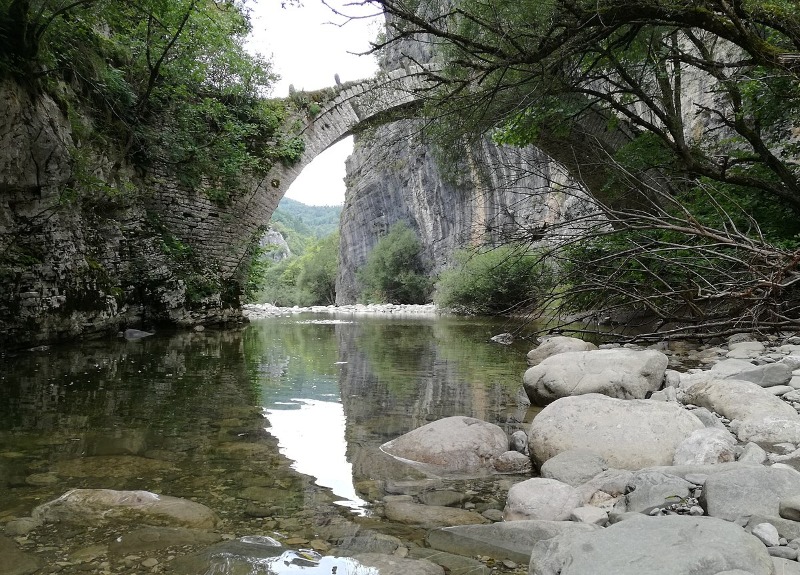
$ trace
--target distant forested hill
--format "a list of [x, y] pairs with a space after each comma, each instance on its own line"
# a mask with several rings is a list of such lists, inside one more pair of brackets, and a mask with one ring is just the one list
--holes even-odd
[[271, 219], [271, 223], [280, 223], [287, 227], [294, 229], [303, 234], [319, 238], [327, 236], [338, 229], [340, 214], [342, 210], [342, 206], [310, 206], [285, 197], [280, 200], [279, 205]]
[[308, 245], [337, 231], [339, 226], [339, 219], [342, 208], [341, 206], [310, 206], [297, 201], [284, 197], [280, 202], [270, 221], [270, 225], [282, 234], [294, 254], [299, 255], [303, 253]]

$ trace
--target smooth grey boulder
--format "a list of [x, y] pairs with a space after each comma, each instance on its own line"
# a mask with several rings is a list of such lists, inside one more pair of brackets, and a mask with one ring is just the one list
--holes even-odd
[[768, 456], [766, 451], [757, 444], [749, 441], [744, 447], [737, 460], [742, 463], [761, 464], [767, 460]]
[[756, 341], [744, 341], [740, 342], [729, 343], [729, 352], [725, 354], [727, 358], [742, 359], [749, 359], [756, 358], [765, 351], [765, 347], [763, 343]]
[[736, 440], [730, 432], [724, 429], [704, 427], [706, 428], [695, 431], [677, 446], [673, 460], [673, 465], [710, 465], [734, 461]]
[[777, 528], [769, 522], [764, 522], [753, 526], [751, 533], [760, 540], [767, 546], [771, 547], [780, 545], [780, 537]]
[[539, 542], [534, 546], [529, 567], [529, 575], [717, 575], [724, 572], [739, 570], [757, 575], [775, 575], [772, 559], [760, 541], [733, 523], [709, 517], [695, 517], [675, 515], [658, 517], [642, 516], [630, 518], [595, 532], [563, 535]]
[[700, 500], [708, 515], [734, 522], [753, 515], [779, 516], [780, 501], [800, 494], [800, 473], [791, 469], [759, 466], [755, 467], [743, 467], [709, 475], [705, 483]]
[[790, 520], [796, 521], [800, 521], [800, 493], [783, 498], [779, 501], [779, 513], [780, 517]]
[[508, 439], [505, 433], [499, 426], [470, 417], [454, 416], [435, 421], [413, 430], [380, 446], [380, 450], [390, 455], [442, 473], [478, 473], [492, 470], [492, 459], [507, 451], [508, 447]]
[[574, 509], [570, 516], [570, 521], [601, 526], [607, 525], [609, 518], [607, 513], [598, 507], [590, 506], [585, 506]]
[[626, 511], [641, 512], [654, 507], [678, 502], [690, 496], [693, 484], [684, 479], [658, 471], [644, 470], [635, 473], [628, 484], [625, 497]]
[[594, 452], [583, 449], [576, 449], [559, 453], [542, 464], [539, 475], [544, 478], [554, 479], [575, 487], [584, 484], [600, 473], [608, 469], [608, 464], [604, 458]]
[[751, 382], [732, 379], [714, 379], [698, 383], [686, 389], [683, 399], [684, 403], [705, 407], [724, 416], [730, 420], [736, 419], [743, 421], [749, 418], [768, 415], [775, 416], [797, 417], [797, 412], [788, 404], [772, 394], [767, 390]]
[[552, 336], [547, 338], [537, 347], [529, 351], [527, 355], [527, 362], [530, 367], [537, 365], [547, 358], [554, 355], [567, 352], [596, 350], [598, 348], [595, 344], [576, 338], [564, 336]]
[[466, 556], [485, 555], [500, 560], [506, 559], [523, 564], [529, 562], [534, 544], [538, 541], [551, 538], [559, 534], [568, 533], [584, 533], [600, 529], [596, 526], [575, 522], [526, 520], [486, 525], [472, 525], [433, 529], [427, 533], [426, 542], [431, 548]]
[[775, 568], [775, 575], [800, 575], [800, 565], [797, 561], [785, 559], [783, 558], [773, 557], [773, 561]]
[[597, 475], [577, 488], [585, 504], [600, 506], [613, 506], [617, 499], [624, 495], [633, 479], [634, 473], [628, 470], [613, 469], [609, 469]]
[[700, 407], [691, 410], [691, 413], [700, 419], [707, 428], [714, 428], [727, 430], [726, 426], [722, 422], [720, 418], [705, 407]]
[[559, 398], [596, 393], [622, 399], [644, 399], [648, 393], [658, 390], [662, 385], [665, 371], [668, 364], [668, 357], [657, 350], [634, 350], [619, 348], [577, 352], [567, 352], [546, 358], [542, 362], [526, 371], [523, 378], [524, 388], [531, 402], [535, 405], [545, 405]]
[[701, 421], [676, 403], [641, 400], [621, 400], [598, 394], [589, 394], [559, 399], [546, 407], [534, 418], [529, 431], [529, 445], [534, 463], [540, 466], [559, 453], [575, 449], [585, 449], [601, 455], [612, 468], [635, 470], [658, 465], [671, 465], [678, 445], [695, 430], [705, 428]]
[[752, 442], [760, 444], [800, 443], [800, 417], [796, 413], [792, 415], [760, 415], [751, 417], [739, 422], [735, 429], [738, 439], [743, 442]]
[[718, 363], [713, 366], [710, 371], [711, 374], [718, 375], [722, 378], [753, 382], [762, 387], [769, 387], [786, 384], [791, 380], [792, 374], [792, 370], [789, 365], [782, 363], [770, 363], [757, 366], [749, 362], [738, 359], [729, 359]]
[[583, 504], [579, 493], [574, 487], [553, 479], [539, 478], [533, 478], [514, 485], [509, 489], [503, 514], [504, 521], [531, 520], [551, 520], [556, 521], [569, 519], [571, 512]]
[[150, 525], [182, 526], [192, 528], [213, 529], [219, 521], [217, 515], [206, 506], [186, 499], [156, 494], [145, 491], [119, 491], [104, 489], [73, 489], [56, 499], [34, 508], [32, 515], [34, 519], [46, 523], [60, 522], [82, 524], [106, 523], [110, 521], [127, 521]]

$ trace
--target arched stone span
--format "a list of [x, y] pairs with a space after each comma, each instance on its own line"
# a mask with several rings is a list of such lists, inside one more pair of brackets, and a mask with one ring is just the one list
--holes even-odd
[[304, 168], [320, 154], [336, 143], [369, 125], [386, 122], [414, 114], [420, 101], [419, 89], [426, 83], [421, 69], [400, 70], [325, 90], [336, 91], [334, 97], [325, 102], [320, 111], [312, 117], [305, 118], [301, 129], [295, 134], [303, 138], [305, 149], [299, 161], [291, 166], [276, 166], [269, 175], [278, 181], [277, 189], [284, 193]]
[[300, 93], [289, 97], [298, 100], [314, 94], [331, 94], [326, 100], [314, 103], [322, 108], [312, 116], [308, 106], [288, 120], [288, 125], [297, 127], [290, 136], [301, 136], [306, 147], [299, 161], [291, 166], [276, 164], [265, 177], [252, 182], [250, 192], [234, 198], [224, 207], [212, 201], [198, 190], [182, 189], [174, 185], [163, 185], [170, 179], [153, 176], [151, 207], [158, 214], [162, 225], [172, 234], [193, 248], [206, 264], [217, 270], [223, 280], [234, 280], [248, 260], [247, 251], [259, 237], [262, 230], [293, 181], [314, 158], [339, 141], [373, 123], [381, 123], [414, 114], [414, 107], [420, 101], [418, 91], [425, 81], [422, 72], [411, 69], [382, 74], [370, 79], [345, 84], [310, 94]]

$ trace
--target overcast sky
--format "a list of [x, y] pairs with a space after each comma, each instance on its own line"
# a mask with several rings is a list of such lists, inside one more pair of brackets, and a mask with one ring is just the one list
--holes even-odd
[[[272, 94], [277, 97], [287, 97], [290, 83], [298, 90], [314, 90], [334, 85], [334, 75], [338, 73], [342, 82], [370, 77], [377, 71], [375, 57], [354, 55], [369, 50], [369, 42], [377, 36], [383, 20], [377, 17], [347, 21], [336, 15], [319, 0], [304, 0], [303, 6], [282, 8], [280, 0], [261, 0], [252, 6], [253, 36], [250, 47], [272, 60], [274, 69], [281, 77]], [[344, 202], [345, 159], [352, 151], [352, 137], [334, 146], [318, 157], [305, 169], [288, 190], [286, 196], [310, 205], [338, 205]], [[353, 11], [358, 7], [349, 7], [342, 0], [330, 0], [328, 4], [344, 13], [365, 16], [371, 14], [362, 10], [357, 14]]]

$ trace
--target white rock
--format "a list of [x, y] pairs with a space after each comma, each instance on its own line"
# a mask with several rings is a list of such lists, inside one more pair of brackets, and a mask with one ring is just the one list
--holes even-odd
[[552, 479], [534, 478], [512, 485], [508, 492], [506, 504], [503, 515], [505, 521], [527, 520], [531, 519], [557, 521], [569, 519], [571, 512], [582, 504], [578, 491], [573, 487]]
[[687, 465], [696, 464], [707, 465], [735, 461], [734, 448], [737, 442], [731, 433], [723, 429], [706, 427], [695, 431], [676, 447], [673, 465]]
[[780, 543], [780, 539], [778, 531], [776, 527], [769, 523], [760, 523], [752, 528], [752, 534], [764, 543], [768, 547], [778, 546]]
[[603, 457], [610, 467], [635, 470], [658, 465], [671, 465], [678, 445], [694, 431], [705, 427], [699, 419], [675, 403], [643, 400], [620, 400], [597, 394], [588, 394], [559, 399], [542, 410], [533, 420], [529, 434], [529, 446], [535, 463], [539, 466], [558, 453], [574, 449], [587, 449]]

